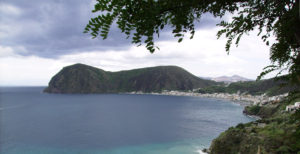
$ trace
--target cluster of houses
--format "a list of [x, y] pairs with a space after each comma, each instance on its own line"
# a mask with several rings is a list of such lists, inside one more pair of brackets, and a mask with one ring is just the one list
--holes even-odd
[[[171, 91], [165, 90], [160, 93], [151, 93], [149, 94], [158, 95], [164, 95], [183, 96], [189, 96], [204, 97], [217, 98], [230, 100], [242, 103], [246, 105], [260, 105], [258, 106], [264, 105], [270, 103], [276, 103], [280, 101], [285, 97], [289, 94], [288, 93], [280, 95], [268, 97], [268, 96], [264, 94], [262, 95], [253, 95], [236, 93], [232, 94], [225, 93], [221, 93], [203, 94], [195, 92], [189, 91], [191, 92], [175, 91]], [[131, 94], [145, 94], [142, 92], [131, 92]]]
[[[172, 91], [164, 91], [160, 93], [151, 93], [149, 94], [160, 95], [164, 95], [183, 96], [188, 96], [207, 97], [215, 98], [226, 99], [241, 102], [248, 103], [255, 105], [259, 105], [259, 106], [271, 103], [276, 103], [280, 101], [289, 94], [285, 94], [269, 97], [265, 95], [255, 95], [255, 96], [247, 94], [243, 94], [235, 93], [237, 94], [219, 93], [207, 94], [203, 94], [192, 92]], [[290, 105], [286, 106], [286, 111], [288, 112], [292, 112], [298, 110], [300, 110], [300, 102], [296, 102], [294, 105]], [[131, 94], [145, 94], [142, 92], [131, 92]]]
[[[188, 92], [172, 91], [162, 91], [164, 92], [158, 94], [163, 95], [168, 95], [185, 96], [189, 96], [208, 97], [215, 98], [226, 99], [239, 102], [249, 103], [255, 105], [264, 105], [270, 103], [275, 103], [280, 101], [289, 94], [285, 94], [269, 97], [264, 94], [262, 95], [253, 95], [236, 93], [232, 94], [224, 93], [220, 93], [204, 94], [192, 92]], [[154, 94], [153, 92], [152, 94]]]
[[286, 106], [286, 111], [288, 112], [292, 112], [300, 109], [300, 102], [295, 102], [295, 104], [294, 105], [290, 105]]

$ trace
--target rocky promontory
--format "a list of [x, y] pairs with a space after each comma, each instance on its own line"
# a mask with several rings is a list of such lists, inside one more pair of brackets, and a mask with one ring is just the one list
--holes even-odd
[[50, 80], [48, 87], [43, 91], [50, 93], [119, 93], [136, 91], [149, 92], [160, 92], [164, 90], [173, 90], [186, 91], [211, 86], [216, 84], [216, 82], [199, 78], [190, 73], [182, 68], [175, 66], [162, 66], [152, 67], [137, 69], [115, 72], [104, 71], [104, 70], [82, 64], [76, 64], [69, 66], [65, 67]]

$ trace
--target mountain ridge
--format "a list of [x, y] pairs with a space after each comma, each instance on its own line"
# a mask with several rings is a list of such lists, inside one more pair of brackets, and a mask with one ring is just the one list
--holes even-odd
[[235, 82], [239, 82], [243, 81], [241, 82], [248, 81], [252, 81], [254, 80], [250, 79], [237, 75], [234, 75], [230, 76], [222, 75], [224, 76], [214, 77], [200, 77], [200, 78], [212, 80], [218, 82], [231, 83]]

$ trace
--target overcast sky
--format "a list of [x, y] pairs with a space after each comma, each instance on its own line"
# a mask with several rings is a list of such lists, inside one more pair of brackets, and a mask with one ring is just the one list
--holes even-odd
[[149, 53], [143, 46], [137, 47], [131, 44], [115, 25], [112, 27], [107, 40], [97, 39], [91, 39], [91, 36], [83, 33], [83, 29], [88, 22], [89, 18], [96, 15], [91, 13], [95, 2], [90, 0], [32, 0], [28, 1], [20, 0], [0, 0], [0, 86], [46, 86], [53, 75], [65, 66], [77, 63], [81, 63], [94, 66], [109, 71], [127, 70], [129, 69], [162, 65], [176, 65], [182, 67], [197, 76], [209, 77], [213, 77], [225, 75], [240, 75], [251, 79], [255, 79], [265, 66], [269, 65], [269, 48], [256, 36], [257, 32], [253, 32], [241, 39], [239, 47], [233, 47], [229, 56], [225, 51], [225, 37], [217, 40], [216, 35], [218, 29], [215, 25], [220, 20], [214, 18], [210, 15], [205, 15], [197, 26], [197, 30], [193, 40], [186, 39], [179, 43], [172, 36], [167, 30], [163, 34], [156, 42], [160, 49], [153, 54]]

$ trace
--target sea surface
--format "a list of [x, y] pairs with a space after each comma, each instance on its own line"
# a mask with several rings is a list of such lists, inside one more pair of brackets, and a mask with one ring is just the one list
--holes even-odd
[[205, 98], [180, 96], [142, 95], [116, 94], [49, 94], [41, 92], [44, 87], [0, 87], [0, 150], [1, 154], [195, 154], [199, 153], [202, 148], [208, 148], [212, 140], [225, 130], [240, 123], [244, 123], [255, 120], [242, 114], [243, 107], [226, 100], [221, 100]]

